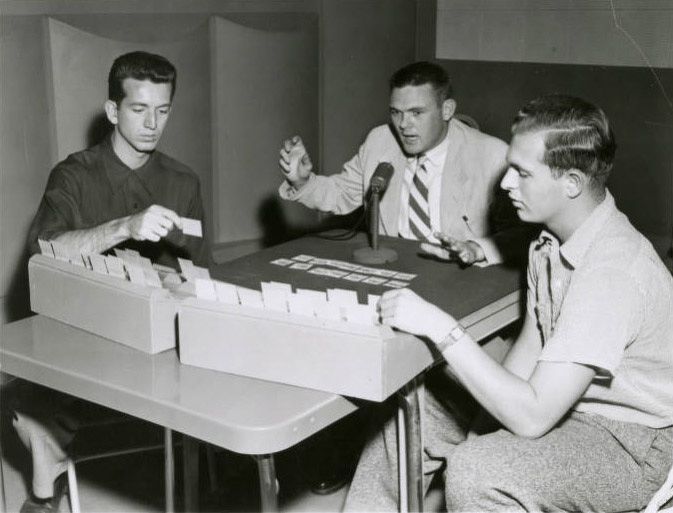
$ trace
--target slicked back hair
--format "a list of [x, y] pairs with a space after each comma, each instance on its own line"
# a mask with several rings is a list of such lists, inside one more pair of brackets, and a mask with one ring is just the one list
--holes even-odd
[[538, 98], [529, 103], [519, 111], [512, 126], [512, 135], [534, 132], [544, 132], [545, 150], [543, 162], [550, 167], [553, 176], [557, 178], [570, 169], [578, 169], [588, 176], [594, 186], [603, 189], [611, 170], [616, 149], [616, 143], [606, 115], [600, 108], [577, 97], [556, 94]]
[[409, 64], [398, 70], [391, 77], [389, 82], [390, 90], [407, 86], [419, 86], [429, 84], [432, 86], [437, 95], [438, 103], [441, 104], [446, 100], [452, 98], [453, 93], [451, 81], [449, 76], [445, 69], [437, 64], [425, 61], [420, 61]]
[[148, 80], [154, 83], [171, 83], [171, 101], [176, 90], [176, 69], [167, 59], [162, 56], [142, 51], [134, 51], [117, 57], [113, 63], [108, 76], [108, 99], [118, 104], [125, 97], [126, 93], [123, 87], [123, 81], [128, 78], [132, 78], [138, 80]]

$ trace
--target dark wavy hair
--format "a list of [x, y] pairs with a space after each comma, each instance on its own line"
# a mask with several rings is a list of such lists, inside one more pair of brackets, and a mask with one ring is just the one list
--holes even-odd
[[162, 56], [142, 51], [134, 51], [117, 57], [113, 63], [108, 76], [108, 99], [118, 104], [125, 96], [125, 92], [123, 86], [123, 81], [128, 78], [140, 80], [148, 80], [154, 83], [171, 83], [171, 100], [176, 90], [176, 77], [177, 73], [175, 67], [167, 59]]
[[390, 79], [389, 84], [390, 90], [410, 85], [415, 86], [430, 84], [436, 92], [438, 100], [440, 104], [446, 100], [452, 98], [453, 92], [451, 81], [449, 76], [445, 69], [437, 64], [425, 61], [418, 61], [405, 66], [394, 73]]
[[577, 97], [556, 94], [538, 98], [530, 102], [519, 111], [512, 126], [512, 135], [536, 131], [544, 132], [545, 150], [543, 161], [552, 171], [553, 176], [558, 178], [568, 169], [579, 169], [597, 185], [604, 187], [613, 165], [616, 143], [607, 116], [599, 107]]

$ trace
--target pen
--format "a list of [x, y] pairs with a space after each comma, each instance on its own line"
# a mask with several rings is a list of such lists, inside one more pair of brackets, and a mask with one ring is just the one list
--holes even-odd
[[477, 237], [476, 236], [470, 226], [468, 217], [466, 216], [468, 215], [463, 215], [462, 218], [468, 230], [473, 237]]

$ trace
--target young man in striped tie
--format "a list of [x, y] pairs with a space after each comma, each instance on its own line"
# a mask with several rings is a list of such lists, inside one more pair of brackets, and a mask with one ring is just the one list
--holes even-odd
[[343, 166], [341, 173], [328, 176], [314, 174], [310, 158], [299, 136], [285, 141], [280, 153], [280, 164], [285, 180], [279, 190], [281, 198], [300, 202], [310, 208], [336, 214], [348, 214], [363, 205], [364, 197], [374, 171], [381, 162], [390, 162], [395, 170], [387, 191], [380, 202], [380, 234], [425, 241], [423, 248], [441, 258], [456, 259], [467, 265], [487, 265], [501, 262], [511, 248], [520, 247], [521, 243], [508, 244], [514, 232], [520, 231], [515, 214], [493, 219], [493, 206], [498, 183], [504, 172], [506, 144], [467, 125], [455, 117], [456, 105], [449, 76], [441, 66], [428, 62], [416, 62], [401, 68], [390, 78], [390, 124], [379, 126], [371, 131], [355, 156]]

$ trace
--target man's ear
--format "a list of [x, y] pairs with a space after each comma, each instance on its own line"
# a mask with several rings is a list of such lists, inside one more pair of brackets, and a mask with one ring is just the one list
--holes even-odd
[[574, 199], [581, 195], [588, 185], [588, 178], [586, 174], [579, 170], [575, 169], [570, 169], [564, 173], [565, 186], [566, 192], [569, 198]]
[[117, 125], [118, 121], [118, 108], [117, 103], [111, 100], [107, 100], [104, 105], [106, 115], [108, 119], [113, 125]]
[[442, 116], [444, 121], [448, 121], [452, 118], [455, 113], [456, 109], [456, 101], [452, 99], [448, 99], [443, 102], [442, 107]]

